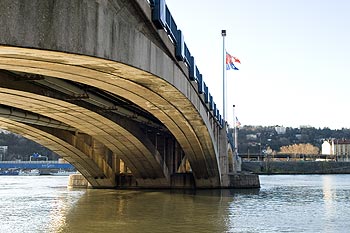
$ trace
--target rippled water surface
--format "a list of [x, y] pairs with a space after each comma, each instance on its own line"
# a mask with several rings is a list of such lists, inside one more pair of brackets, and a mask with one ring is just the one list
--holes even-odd
[[202, 190], [194, 192], [170, 191], [86, 190], [69, 190], [65, 187], [69, 178], [44, 176], [34, 177], [12, 176], [0, 176], [0, 232], [104, 232], [202, 232], [350, 232], [350, 175], [315, 175], [279, 176], [260, 176], [261, 190]]

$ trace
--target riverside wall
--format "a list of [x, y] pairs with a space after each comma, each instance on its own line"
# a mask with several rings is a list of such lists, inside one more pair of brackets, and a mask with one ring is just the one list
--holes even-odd
[[350, 174], [350, 162], [311, 161], [290, 161], [286, 162], [278, 161], [246, 161], [242, 163], [242, 171], [252, 172], [256, 174]]
[[259, 177], [257, 174], [247, 173], [243, 172], [243, 173], [230, 174], [229, 176], [230, 182], [230, 188], [237, 189], [253, 189], [260, 188], [260, 182]]

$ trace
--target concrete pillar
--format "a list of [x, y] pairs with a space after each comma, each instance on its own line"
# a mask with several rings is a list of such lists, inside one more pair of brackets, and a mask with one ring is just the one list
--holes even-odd
[[221, 187], [228, 187], [230, 183], [230, 180], [228, 176], [229, 172], [229, 166], [228, 151], [228, 147], [227, 128], [226, 124], [224, 124], [224, 127], [219, 130], [219, 147], [218, 145], [219, 151], [219, 163], [221, 179]]
[[121, 170], [120, 169], [120, 158], [117, 154], [113, 153], [112, 158], [112, 168], [115, 174], [120, 174]]
[[85, 179], [83, 175], [79, 174], [73, 174], [69, 176], [69, 179], [67, 187], [70, 188], [88, 188], [89, 184], [87, 180]]
[[112, 186], [112, 187], [116, 185], [115, 176], [115, 174], [112, 168], [108, 165], [106, 161], [106, 157], [108, 157], [109, 149], [104, 146], [103, 144], [92, 138], [91, 139], [92, 144], [91, 147], [92, 152], [91, 155], [93, 159], [98, 165], [101, 169], [102, 170], [105, 177], [99, 177], [98, 181], [103, 187], [108, 186]]

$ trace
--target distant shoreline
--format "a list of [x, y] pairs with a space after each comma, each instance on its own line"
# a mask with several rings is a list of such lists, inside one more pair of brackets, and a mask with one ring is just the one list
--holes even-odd
[[350, 162], [338, 162], [314, 161], [310, 162], [300, 161], [267, 161], [269, 162], [261, 161], [243, 161], [242, 164], [242, 171], [252, 172], [256, 174], [263, 175], [298, 175], [298, 174], [302, 175], [325, 174], [350, 174]]

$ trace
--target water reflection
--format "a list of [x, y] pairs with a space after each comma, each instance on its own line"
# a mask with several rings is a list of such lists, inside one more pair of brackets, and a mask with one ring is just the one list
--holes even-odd
[[[322, 177], [322, 186], [323, 194], [324, 206], [324, 210], [325, 214], [324, 215], [324, 219], [326, 223], [329, 222], [336, 221], [335, 217], [336, 209], [335, 211], [336, 204], [335, 206], [334, 200], [336, 200], [336, 194], [333, 189], [334, 181], [333, 176], [329, 175]], [[329, 231], [331, 232], [332, 228], [333, 227], [329, 224], [325, 224], [325, 228]]]
[[230, 190], [213, 190], [181, 191], [128, 191], [124, 190], [120, 191], [110, 190], [87, 190], [85, 193], [67, 214], [63, 225], [59, 228], [58, 232], [101, 232], [102, 227], [104, 232], [114, 232], [117, 228], [125, 232], [226, 232], [226, 220], [228, 205], [233, 198], [234, 191]]
[[49, 220], [45, 227], [45, 231], [50, 232], [59, 232], [61, 227], [62, 226], [66, 225], [66, 214], [74, 204], [76, 202], [80, 195], [82, 195], [84, 191], [81, 190], [74, 193], [77, 195], [66, 195], [58, 196], [46, 203], [48, 209], [50, 210], [47, 217]]
[[260, 190], [261, 189], [198, 189], [184, 190], [176, 189], [174, 190], [167, 191], [170, 192], [168, 193], [175, 194], [194, 195], [199, 196], [212, 196], [224, 198], [228, 197], [232, 197], [236, 195], [258, 195]]
[[337, 175], [335, 176], [260, 176], [262, 186], [261, 190], [207, 190], [185, 191], [117, 190], [77, 190], [71, 191], [66, 189], [66, 181], [57, 178], [33, 177], [0, 179], [0, 207], [2, 218], [0, 218], [1, 232], [79, 232], [127, 232], [260, 232], [346, 232], [350, 227], [350, 216], [346, 213], [350, 212], [350, 175]]
[[57, 232], [57, 230], [65, 221], [65, 215], [73, 202], [77, 200], [79, 192], [77, 193], [68, 193], [66, 187], [60, 185], [59, 187], [56, 185], [62, 183], [67, 184], [67, 179], [48, 177], [0, 177], [0, 205], [1, 215], [0, 222], [1, 228], [0, 232], [5, 233], [9, 232], [13, 233], [20, 232]]

